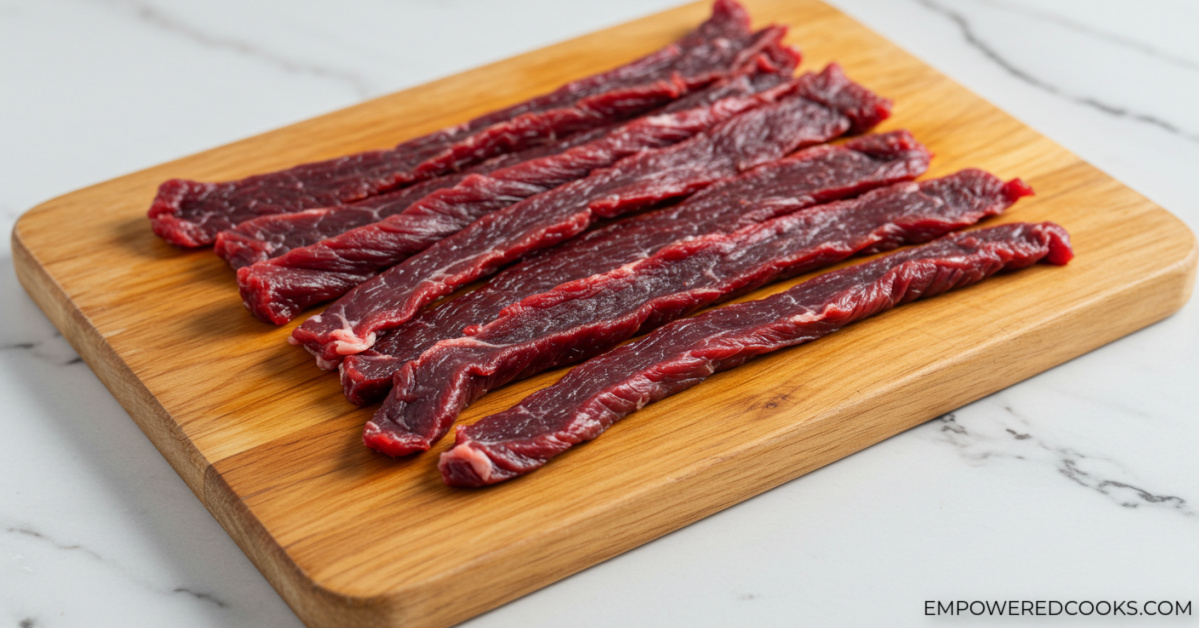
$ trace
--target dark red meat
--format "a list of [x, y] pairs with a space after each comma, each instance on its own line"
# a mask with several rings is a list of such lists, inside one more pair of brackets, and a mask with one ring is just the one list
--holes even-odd
[[602, 353], [627, 339], [699, 309], [745, 293], [777, 279], [810, 271], [861, 252], [876, 252], [931, 239], [1000, 212], [1031, 190], [1017, 179], [1007, 184], [980, 170], [966, 170], [946, 178], [920, 183], [902, 183], [879, 189], [852, 200], [836, 202], [781, 216], [730, 234], [714, 234], [676, 243], [641, 261], [605, 273], [570, 282], [507, 307], [487, 325], [466, 328], [464, 337], [440, 342], [395, 373], [393, 391], [364, 430], [364, 441], [371, 447], [393, 456], [423, 451], [444, 434], [464, 407], [485, 393], [506, 383]]
[[311, 305], [336, 298], [381, 271], [453, 234], [481, 216], [585, 176], [642, 150], [675, 144], [749, 108], [760, 106], [771, 98], [770, 94], [754, 95], [761, 88], [779, 83], [783, 76], [773, 73], [740, 78], [710, 86], [672, 104], [663, 113], [629, 121], [586, 143], [544, 157], [526, 160], [488, 173], [470, 175], [451, 188], [440, 189], [386, 218], [238, 270], [238, 283], [245, 306], [263, 321], [283, 324]]
[[794, 55], [779, 42], [784, 30], [776, 26], [751, 34], [745, 9], [732, 0], [716, 0], [712, 18], [676, 43], [641, 59], [609, 71], [569, 83], [555, 91], [491, 113], [471, 121], [405, 142], [390, 150], [371, 151], [224, 183], [207, 183], [178, 179], [163, 182], [149, 212], [154, 232], [175, 245], [191, 247], [211, 244], [217, 232], [260, 216], [351, 202], [476, 163], [489, 157], [640, 114], [723, 77], [764, 53], [775, 59]]
[[329, 307], [294, 330], [291, 340], [311, 350], [322, 367], [335, 368], [344, 356], [369, 350], [379, 332], [403, 324], [425, 305], [536, 250], [547, 248], [581, 233], [594, 222], [688, 194], [803, 147], [836, 138], [852, 126], [850, 113], [821, 105], [808, 97], [811, 92], [855, 93], [865, 102], [876, 123], [889, 110], [889, 103], [846, 79], [835, 65], [818, 76], [809, 74], [758, 96], [774, 96], [777, 101], [742, 113], [706, 132], [667, 148], [643, 151], [581, 179], [484, 216], [466, 228], [355, 288]]
[[838, 145], [823, 145], [803, 150], [790, 157], [758, 167], [735, 178], [714, 185], [669, 208], [632, 217], [586, 233], [503, 271], [482, 287], [433, 309], [425, 310], [378, 341], [372, 350], [348, 357], [341, 365], [342, 384], [349, 400], [360, 405], [380, 400], [390, 388], [393, 373], [440, 340], [458, 337], [467, 326], [491, 321], [505, 306], [573, 280], [608, 271], [650, 255], [662, 247], [692, 236], [727, 232], [820, 203], [855, 195], [871, 188], [913, 178], [927, 170], [931, 154], [905, 130], [885, 134], [863, 136]]
[[[487, 175], [503, 169], [507, 173], [497, 176], [516, 176], [511, 169], [521, 163], [557, 155], [570, 149], [622, 131], [629, 121], [575, 134], [531, 148], [498, 156], [455, 173], [444, 175], [403, 188], [343, 205], [258, 217], [218, 233], [214, 250], [235, 269], [282, 255], [294, 249], [316, 244], [354, 229], [375, 223], [398, 214], [433, 192], [458, 185], [470, 174]], [[796, 57], [773, 60], [760, 55], [760, 64], [747, 68], [745, 73], [712, 84], [657, 110], [658, 114], [677, 112], [715, 102], [721, 98], [758, 92], [777, 85], [794, 72]], [[351, 235], [348, 241], [335, 241], [323, 245], [335, 250], [342, 246], [353, 248], [356, 237]], [[558, 172], [549, 167], [545, 172], [553, 174], [552, 180], [563, 180], [571, 171]], [[301, 256], [298, 260], [321, 260], [325, 256], [318, 254]]]
[[[379, 221], [402, 212], [414, 203], [436, 191], [458, 185], [470, 174], [485, 175], [529, 161], [559, 154], [571, 148], [592, 142], [620, 128], [620, 123], [572, 135], [566, 138], [524, 150], [500, 155], [462, 171], [422, 181], [410, 186], [343, 205], [265, 216], [243, 222], [217, 234], [214, 251], [236, 269], [281, 255], [293, 249], [311, 245], [353, 229]], [[722, 94], [730, 88], [714, 85], [694, 93], [668, 106], [698, 103], [699, 99], [711, 93]]]
[[715, 372], [733, 368], [761, 354], [814, 340], [856, 321], [918, 298], [931, 296], [980, 281], [1001, 270], [1023, 268], [1040, 261], [1064, 265], [1072, 256], [1068, 235], [1059, 225], [1018, 223], [949, 236], [935, 242], [821, 276], [766, 299], [728, 306], [696, 317], [675, 322], [638, 341], [613, 350], [574, 369], [557, 383], [532, 395], [510, 409], [457, 429], [456, 445], [440, 457], [439, 466], [445, 483], [456, 486], [482, 486], [499, 482], [536, 469], [575, 444], [596, 438], [616, 421], [646, 405], [696, 385]]
[[415, 202], [438, 190], [454, 186], [461, 182], [470, 172], [445, 175], [396, 190], [344, 205], [311, 209], [290, 213], [270, 215], [248, 220], [217, 234], [213, 250], [236, 270], [283, 254], [293, 249], [309, 245], [349, 230], [381, 220], [389, 215], [402, 211]]

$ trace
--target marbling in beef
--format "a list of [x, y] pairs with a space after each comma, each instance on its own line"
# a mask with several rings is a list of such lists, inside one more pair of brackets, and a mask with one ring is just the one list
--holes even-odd
[[238, 270], [238, 284], [244, 304], [259, 319], [281, 325], [311, 305], [336, 298], [386, 268], [459, 231], [483, 215], [580, 178], [645, 149], [668, 146], [688, 138], [744, 111], [769, 101], [769, 94], [755, 95], [764, 88], [779, 84], [792, 68], [739, 77], [704, 88], [672, 104], [661, 113], [629, 121], [578, 145], [567, 139], [562, 150], [524, 160], [486, 173], [474, 173], [448, 188], [436, 190], [378, 222], [368, 224]]
[[460, 169], [501, 153], [511, 151], [643, 113], [723, 77], [754, 60], [761, 53], [780, 58], [793, 54], [780, 43], [784, 28], [775, 26], [751, 34], [748, 15], [734, 0], [716, 0], [712, 18], [677, 42], [648, 56], [612, 70], [566, 84], [555, 91], [491, 113], [468, 122], [404, 142], [393, 149], [370, 151], [225, 183], [207, 183], [174, 178], [162, 184], [149, 212], [154, 232], [175, 245], [191, 247], [210, 245], [218, 232], [251, 218], [355, 201], [417, 181]]
[[476, 290], [421, 313], [382, 337], [370, 351], [348, 357], [341, 365], [341, 379], [348, 400], [361, 405], [381, 400], [390, 388], [393, 373], [440, 340], [458, 337], [470, 325], [488, 323], [506, 306], [569, 281], [605, 272], [649, 256], [662, 247], [689, 237], [727, 232], [810, 206], [851, 196], [876, 187], [917, 177], [927, 169], [931, 154], [905, 130], [862, 136], [837, 145], [825, 145], [809, 148], [712, 186], [671, 207], [628, 218], [584, 234], [538, 254], [507, 269]]
[[905, 182], [870, 192], [856, 199], [836, 202], [781, 216], [733, 233], [703, 236], [665, 247], [647, 259], [605, 273], [570, 282], [507, 307], [487, 325], [466, 328], [464, 337], [441, 341], [396, 372], [389, 397], [364, 430], [364, 441], [371, 447], [394, 456], [423, 451], [443, 435], [463, 408], [484, 393], [514, 380], [603, 353], [627, 339], [715, 303], [733, 298], [773, 281], [828, 265], [860, 252], [876, 252], [931, 239], [999, 213], [1032, 191], [1019, 180], [1007, 183], [979, 170], [966, 170], [948, 177], [920, 183]]
[[[347, 204], [265, 216], [246, 221], [217, 234], [214, 251], [236, 269], [279, 256], [293, 249], [310, 245], [353, 229], [379, 221], [402, 212], [413, 204], [438, 190], [452, 187], [462, 182], [470, 174], [487, 174], [525, 162], [557, 154], [602, 137], [622, 125], [618, 124], [571, 135], [566, 138], [521, 151], [503, 154], [461, 171], [422, 181], [406, 187]], [[675, 103], [681, 103], [697, 96], [699, 91]]]
[[[470, 174], [487, 175], [503, 170], [498, 178], [521, 176], [514, 167], [523, 163], [550, 157], [610, 135], [620, 134], [631, 122], [625, 121], [572, 135], [521, 151], [503, 154], [455, 173], [447, 174], [396, 190], [342, 205], [264, 216], [246, 221], [217, 234], [214, 251], [236, 269], [280, 256], [294, 249], [317, 244], [357, 228], [367, 226], [401, 213], [433, 192], [458, 185]], [[647, 115], [677, 112], [732, 96], [752, 93], [770, 88], [791, 77], [798, 59], [793, 57], [777, 60], [762, 56], [758, 65], [747, 68], [746, 72], [707, 86]], [[547, 181], [563, 181], [578, 170], [558, 171], [552, 168], [546, 173], [552, 175]], [[334, 240], [323, 245], [335, 252], [341, 247], [353, 248], [354, 237], [348, 242]], [[396, 231], [396, 225], [387, 225], [388, 230]]]
[[454, 448], [442, 454], [438, 465], [445, 483], [455, 486], [480, 486], [493, 484], [534, 470], [576, 444], [594, 439], [619, 419], [651, 403], [694, 386], [716, 372], [736, 367], [759, 355], [814, 340], [854, 322], [918, 298], [932, 296], [982, 280], [1001, 270], [1023, 268], [1040, 261], [1063, 265], [1073, 257], [1066, 231], [1054, 223], [1017, 223], [948, 236], [932, 243], [888, 255], [874, 261], [828, 273], [765, 299], [728, 306], [663, 327], [647, 337], [614, 350], [575, 368], [557, 383], [530, 396], [512, 408], [458, 429]]
[[[645, 151], [625, 158], [612, 167], [482, 217], [469, 226], [355, 288], [325, 310], [295, 329], [290, 340], [309, 349], [324, 368], [335, 368], [345, 356], [369, 350], [379, 332], [403, 324], [427, 304], [534, 251], [550, 247], [581, 233], [596, 221], [683, 196], [809, 145], [825, 142], [853, 128], [870, 127], [888, 115], [890, 103], [847, 79], [837, 66], [831, 66], [818, 75], [809, 74], [762, 94], [778, 96], [775, 102], [744, 112], [710, 130], [667, 148]], [[837, 109], [821, 103], [835, 102]]]

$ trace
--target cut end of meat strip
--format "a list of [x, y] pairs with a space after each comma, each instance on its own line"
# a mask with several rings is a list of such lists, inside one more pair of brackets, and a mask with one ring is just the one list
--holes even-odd
[[745, 30], [749, 30], [751, 25], [751, 18], [745, 7], [735, 0], [716, 0], [713, 5], [713, 8], [709, 24], [720, 23], [735, 25], [739, 28]]
[[830, 62], [820, 73], [814, 75], [804, 94], [806, 98], [818, 102], [841, 112], [849, 118], [852, 124], [850, 132], [855, 133], [865, 132], [890, 117], [893, 103], [890, 99], [882, 97], [849, 79], [839, 64]]
[[361, 406], [365, 406], [383, 399], [391, 387], [392, 373], [404, 363], [393, 356], [371, 350], [354, 356], [348, 356], [339, 366], [339, 373], [345, 397], [350, 403]]
[[185, 202], [201, 202], [218, 187], [218, 184], [179, 179], [170, 179], [160, 185], [156, 196], [148, 212], [154, 233], [173, 245], [191, 248], [205, 246], [208, 242], [205, 230], [194, 222], [182, 219], [177, 216]]
[[1006, 183], [1003, 188], [1002, 192], [1010, 201], [1014, 202], [1023, 197], [1035, 195], [1034, 189], [1019, 178], [1015, 178]]
[[1055, 265], [1066, 265], [1073, 259], [1075, 255], [1068, 231], [1059, 224], [1051, 222], [1045, 222], [1033, 225], [1033, 229], [1044, 241], [1049, 251], [1043, 261]]
[[[850, 149], [868, 156], [888, 160], [893, 159], [898, 155], [907, 155], [911, 153], [915, 157], [920, 158], [926, 169], [934, 154], [913, 136], [911, 132], [905, 129], [899, 129], [890, 132], [870, 134], [850, 139], [839, 145], [844, 148]], [[821, 148], [809, 148], [808, 151], [813, 152]], [[833, 145], [828, 145], [826, 149], [832, 149]]]
[[[345, 292], [347, 284], [351, 286], [358, 284], [370, 277], [355, 273], [338, 273], [327, 271], [314, 271], [273, 266], [266, 264], [256, 264], [238, 269], [237, 280], [243, 304], [257, 319], [277, 325], [284, 325], [313, 303], [312, 299], [325, 300], [332, 299]], [[277, 276], [286, 276], [286, 281], [279, 280]]]
[[269, 242], [251, 236], [236, 230], [226, 230], [219, 233], [216, 238], [214, 250], [218, 256], [226, 260], [235, 270], [268, 259], [273, 256], [274, 249]]
[[364, 445], [376, 451], [392, 457], [400, 457], [425, 452], [430, 448], [430, 442], [426, 439], [407, 432], [381, 428], [375, 421], [371, 420], [364, 426], [363, 437]]
[[491, 458], [472, 443], [468, 442], [460, 446], [456, 446], [440, 455], [438, 464], [438, 468], [444, 482], [452, 487], [476, 488], [498, 483], [518, 475], [496, 465]]
[[749, 63], [738, 63], [749, 73], [754, 67], [761, 73], [767, 74], [776, 73], [792, 74], [803, 58], [800, 49], [782, 42], [787, 32], [787, 26], [774, 25], [762, 30], [764, 45], [753, 51], [757, 53]]

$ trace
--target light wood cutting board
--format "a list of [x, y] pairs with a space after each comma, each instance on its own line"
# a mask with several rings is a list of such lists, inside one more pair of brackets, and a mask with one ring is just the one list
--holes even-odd
[[[1058, 221], [1071, 232], [1078, 256], [1068, 267], [1037, 267], [886, 313], [816, 343], [772, 354], [636, 413], [591, 444], [577, 448], [527, 477], [477, 492], [443, 487], [435, 470], [436, 456], [452, 438], [421, 457], [391, 461], [361, 446], [359, 429], [372, 412], [345, 403], [336, 376], [318, 370], [306, 353], [284, 342], [292, 327], [270, 328], [243, 311], [230, 270], [209, 251], [179, 252], [152, 235], [144, 214], [160, 181], [173, 177], [220, 181], [395, 143], [545, 91], [661, 47], [707, 17], [708, 3], [689, 5], [67, 194], [29, 211], [16, 226], [12, 239], [17, 271], [24, 286], [197, 495], [303, 620], [312, 626], [379, 625], [439, 626], [455, 623], [595, 564], [1166, 317], [1186, 303], [1196, 273], [1196, 245], [1192, 233], [1173, 216], [838, 12], [814, 0], [748, 0], [756, 25], [777, 22], [792, 26], [789, 40], [804, 49], [806, 70], [837, 59], [854, 79], [897, 101], [895, 116], [880, 129], [908, 128], [937, 154], [930, 177], [972, 166], [1028, 181], [1038, 192], [999, 220]], [[563, 375], [561, 370], [506, 387], [485, 397], [460, 417], [465, 423], [505, 408]], [[755, 299], [795, 284], [793, 280], [754, 293]]]

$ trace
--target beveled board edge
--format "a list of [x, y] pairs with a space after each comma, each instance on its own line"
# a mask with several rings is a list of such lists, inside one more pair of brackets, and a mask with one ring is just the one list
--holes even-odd
[[28, 294], [116, 399], [198, 498], [207, 505], [204, 495], [204, 472], [212, 465], [186, 436], [168, 412], [107, 342], [103, 335], [77, 305], [24, 241], [22, 234], [22, 222], [40, 209], [54, 204], [56, 199], [41, 204], [29, 210], [18, 219], [11, 236], [14, 267], [18, 280]]

